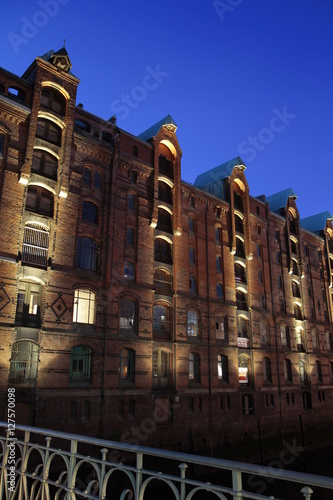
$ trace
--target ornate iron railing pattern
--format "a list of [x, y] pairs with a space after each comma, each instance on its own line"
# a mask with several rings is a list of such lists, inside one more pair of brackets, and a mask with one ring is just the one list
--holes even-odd
[[[16, 438], [11, 437], [6, 424], [0, 421], [0, 456], [1, 460], [0, 483], [0, 499], [5, 500], [46, 500], [57, 499], [72, 500], [82, 498], [94, 500], [109, 498], [123, 500], [145, 500], [145, 495], [156, 482], [163, 483], [163, 496], [167, 490], [167, 498], [158, 494], [159, 498], [182, 500], [201, 499], [212, 498], [240, 500], [244, 499], [271, 499], [275, 497], [250, 492], [243, 489], [244, 476], [249, 475], [272, 482], [277, 479], [285, 484], [298, 483], [299, 498], [311, 499], [312, 489], [321, 488], [333, 490], [333, 479], [325, 477], [218, 459], [104, 440], [25, 426], [17, 426], [15, 430]], [[200, 466], [200, 473], [228, 473], [230, 477], [225, 486], [198, 480], [193, 477], [187, 477], [187, 469]], [[154, 460], [154, 470], [145, 468], [143, 462], [150, 458]], [[15, 466], [11, 465], [13, 460], [15, 456]], [[294, 497], [287, 494], [286, 499]], [[286, 493], [290, 489], [286, 486]]]

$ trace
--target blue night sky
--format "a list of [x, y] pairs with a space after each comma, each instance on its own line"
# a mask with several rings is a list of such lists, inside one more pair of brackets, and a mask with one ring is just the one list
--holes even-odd
[[331, 116], [333, 105], [333, 0], [167, 0], [130, 0], [124, 1], [104, 0], [17, 0], [3, 4], [0, 22], [0, 66], [20, 76], [37, 56], [62, 47], [64, 38], [73, 67], [72, 71], [81, 81], [78, 91], [77, 103], [83, 103], [85, 110], [107, 120], [116, 113], [118, 127], [137, 135], [170, 113], [178, 127], [177, 136], [183, 152], [182, 179], [192, 184], [198, 174], [238, 156], [244, 160], [251, 195], [271, 194], [291, 186], [298, 197], [297, 203], [301, 218], [327, 210], [333, 213], [332, 191], [333, 123]]

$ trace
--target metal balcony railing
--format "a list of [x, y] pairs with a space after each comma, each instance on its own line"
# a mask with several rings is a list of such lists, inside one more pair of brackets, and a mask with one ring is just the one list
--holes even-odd
[[29, 264], [40, 267], [47, 268], [47, 257], [49, 241], [49, 233], [45, 231], [31, 227], [25, 226], [24, 237], [22, 249], [22, 264]]
[[[135, 444], [122, 443], [25, 426], [8, 427], [8, 423], [0, 422], [0, 498], [4, 500], [15, 498], [20, 500], [53, 499], [75, 500], [83, 498], [92, 500], [118, 498], [122, 500], [143, 500], [148, 497], [182, 500], [216, 498], [223, 500], [268, 499], [273, 497], [261, 487], [260, 493], [251, 491], [251, 485], [257, 484], [272, 488], [282, 482], [283, 488], [279, 491], [287, 492], [284, 498], [303, 498], [310, 500], [313, 490], [333, 495], [333, 478], [284, 470], [280, 468], [268, 467], [145, 447]], [[212, 480], [206, 483], [207, 473]], [[206, 479], [200, 480], [200, 475]]]

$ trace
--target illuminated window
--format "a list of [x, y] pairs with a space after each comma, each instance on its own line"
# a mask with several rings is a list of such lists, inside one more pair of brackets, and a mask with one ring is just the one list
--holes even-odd
[[120, 352], [120, 380], [134, 382], [135, 366], [135, 351], [131, 349], [122, 349]]
[[302, 329], [300, 328], [299, 327], [296, 331], [296, 340], [297, 348], [299, 352], [304, 352], [304, 333]]
[[75, 290], [74, 295], [73, 318], [73, 322], [90, 324], [94, 324], [95, 314], [95, 298], [96, 296], [94, 292], [88, 289], [82, 289], [80, 288]]
[[162, 305], [158, 304], [153, 307], [153, 330], [155, 335], [165, 334], [170, 338], [172, 331], [172, 309], [170, 306]]
[[218, 375], [218, 379], [227, 383], [229, 382], [228, 360], [228, 357], [225, 355], [219, 354], [217, 360]]
[[120, 309], [119, 322], [119, 329], [131, 330], [136, 331], [136, 305], [133, 300], [125, 299], [121, 299], [119, 302]]
[[244, 355], [240, 355], [239, 358], [238, 367], [239, 383], [243, 385], [249, 385], [250, 381], [250, 361], [248, 357]]
[[92, 352], [90, 348], [79, 345], [81, 346], [76, 346], [71, 349], [70, 380], [91, 380], [91, 362]]
[[20, 341], [13, 344], [10, 362], [9, 383], [16, 385], [35, 385], [37, 378], [37, 373], [39, 350], [38, 345], [30, 341]]
[[199, 332], [198, 317], [198, 312], [192, 309], [187, 310], [187, 335], [189, 336], [193, 336], [197, 337]]

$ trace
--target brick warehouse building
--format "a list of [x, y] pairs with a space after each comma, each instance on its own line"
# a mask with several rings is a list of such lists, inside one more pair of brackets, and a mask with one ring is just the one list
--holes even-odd
[[271, 196], [250, 197], [244, 164], [238, 157], [198, 176], [193, 186], [181, 180], [181, 150], [176, 137], [176, 126], [170, 115], [137, 137], [117, 127], [115, 116], [106, 122], [76, 105], [76, 92], [79, 81], [72, 73], [69, 56], [64, 48], [37, 58], [20, 78], [2, 68], [0, 78], [0, 419], [6, 420], [7, 387], [16, 387], [17, 422], [126, 441], [195, 451], [214, 446], [214, 450], [250, 436], [263, 439], [270, 435], [315, 429], [323, 434], [332, 429], [333, 407], [333, 236], [332, 217], [329, 212], [300, 220], [294, 192], [290, 188]]

